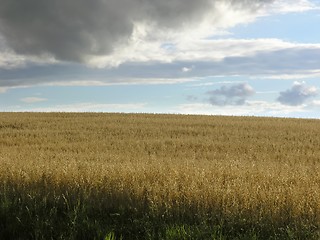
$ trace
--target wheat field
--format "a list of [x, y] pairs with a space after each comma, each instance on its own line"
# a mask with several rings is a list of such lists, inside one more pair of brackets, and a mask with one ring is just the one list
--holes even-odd
[[320, 213], [320, 120], [242, 117], [134, 114], [68, 113], [0, 113], [0, 239], [13, 239], [319, 239]]

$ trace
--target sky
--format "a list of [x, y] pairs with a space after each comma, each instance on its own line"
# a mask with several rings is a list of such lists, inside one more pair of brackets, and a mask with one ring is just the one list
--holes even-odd
[[39, 112], [108, 112], [194, 114], [312, 118], [320, 118], [320, 0], [135, 0], [31, 0], [27, 1], [15, 0], [0, 0], [0, 112], [18, 112], [22, 111]]

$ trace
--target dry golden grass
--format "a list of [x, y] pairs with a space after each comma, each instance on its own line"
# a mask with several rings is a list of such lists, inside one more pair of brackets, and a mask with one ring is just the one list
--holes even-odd
[[[104, 210], [116, 215], [121, 208], [137, 213], [146, 212], [166, 221], [188, 221], [192, 223], [193, 219], [203, 219], [209, 223], [232, 226], [260, 228], [260, 231], [270, 231], [289, 226], [296, 232], [306, 231], [317, 231], [320, 224], [320, 122], [316, 120], [308, 120], [264, 118], [192, 116], [135, 114], [53, 113], [0, 113], [0, 179], [2, 191], [31, 199], [38, 195], [47, 204], [58, 201], [74, 205], [80, 198], [94, 211]], [[23, 196], [21, 192], [28, 193]]]

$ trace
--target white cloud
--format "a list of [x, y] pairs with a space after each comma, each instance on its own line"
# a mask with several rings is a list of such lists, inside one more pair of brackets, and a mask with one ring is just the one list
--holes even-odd
[[[109, 64], [122, 64], [126, 61], [131, 62], [133, 67], [146, 69], [154, 66], [163, 67], [170, 66], [170, 63], [174, 63], [181, 67], [182, 71], [191, 75], [196, 75], [204, 71], [203, 66], [207, 65], [210, 66], [209, 72], [205, 71], [206, 76], [210, 75], [234, 75], [246, 73], [258, 73], [262, 75], [267, 71], [269, 76], [275, 71], [275, 75], [282, 74], [293, 75], [318, 74], [320, 70], [319, 67], [319, 60], [318, 55], [320, 51], [320, 44], [304, 44], [287, 42], [279, 39], [204, 39], [200, 40], [195, 40], [188, 42], [179, 42], [174, 45], [174, 50], [168, 51], [159, 46], [159, 50], [155, 47], [137, 49], [134, 55], [125, 55], [119, 58], [116, 57], [112, 60], [106, 62]], [[118, 72], [126, 70], [127, 64], [118, 67]], [[162, 69], [158, 77], [163, 76], [168, 69]], [[158, 74], [154, 71], [145, 71], [147, 73]], [[190, 65], [193, 67], [186, 67], [186, 64]], [[290, 71], [285, 71], [288, 67]]]
[[33, 97], [28, 97], [20, 99], [22, 102], [29, 103], [29, 104], [34, 103], [43, 102], [49, 100], [45, 98]]
[[195, 103], [183, 104], [179, 105], [170, 111], [171, 113], [188, 114], [218, 115], [241, 116], [267, 116], [286, 117], [291, 116], [298, 113], [306, 113], [310, 112], [310, 105], [293, 106], [289, 106], [283, 105], [277, 102], [255, 101], [247, 101], [245, 105], [239, 106], [234, 106], [230, 105], [226, 106], [214, 106], [208, 103]]
[[[232, 84], [243, 83], [243, 81], [239, 81], [233, 80], [235, 81], [219, 81], [209, 82], [197, 83], [188, 85], [188, 87], [205, 87], [217, 85], [223, 85]], [[210, 76], [213, 77], [218, 77], [216, 76]], [[201, 79], [202, 78], [198, 79], [201, 80]]]
[[193, 67], [183, 67], [182, 70], [182, 72], [186, 73], [192, 71], [193, 69]]
[[[263, 3], [254, 11], [250, 9], [238, 7], [232, 8], [226, 1], [217, 1], [215, 4], [215, 14], [209, 14], [200, 21], [195, 27], [189, 26], [178, 31], [171, 31], [166, 28], [164, 32], [158, 29], [154, 29], [155, 26], [139, 23], [135, 25], [132, 36], [126, 46], [119, 46], [112, 55], [92, 57], [88, 62], [89, 65], [99, 67], [115, 67], [127, 62], [155, 62], [170, 63], [180, 61], [220, 61], [228, 57], [252, 56], [258, 53], [276, 51], [280, 50], [302, 48], [306, 49], [311, 48], [320, 48], [320, 44], [300, 44], [287, 42], [279, 39], [226, 39], [216, 40], [209, 38], [213, 36], [219, 36], [222, 32], [230, 34], [225, 30], [240, 24], [248, 24], [253, 22], [260, 17], [281, 13], [299, 12], [312, 10], [320, 8], [319, 6], [307, 0], [277, 0]], [[169, 43], [170, 48], [163, 48], [163, 43]], [[190, 72], [188, 67], [183, 67], [183, 72]]]
[[320, 100], [315, 100], [311, 102], [311, 105], [315, 107], [320, 107]]
[[311, 1], [307, 0], [279, 0], [275, 1], [271, 4], [266, 6], [265, 8], [260, 10], [260, 11], [262, 15], [267, 14], [267, 15], [281, 13], [279, 14], [283, 14], [295, 12], [302, 12], [319, 9], [319, 4], [317, 4]]
[[317, 88], [313, 86], [308, 86], [303, 82], [294, 82], [293, 86], [289, 89], [285, 90], [287, 91], [280, 92], [280, 96], [276, 99], [282, 104], [285, 105], [296, 106], [304, 104], [307, 100], [313, 97], [317, 96], [318, 92]]
[[17, 55], [11, 52], [1, 52], [0, 57], [0, 68], [6, 69], [10, 69], [14, 68], [21, 67], [25, 66], [26, 61], [25, 57]]
[[[320, 44], [308, 44], [296, 44], [283, 41], [279, 39], [209, 39], [201, 39], [198, 37], [187, 41], [183, 40], [172, 43], [173, 49], [169, 50], [165, 48], [164, 49], [161, 41], [152, 42], [140, 41], [132, 47], [117, 49], [113, 55], [92, 58], [89, 62], [90, 66], [103, 67], [115, 67], [126, 62], [134, 62], [138, 63], [149, 62], [159, 62], [168, 63], [180, 61], [220, 61], [227, 57], [232, 57], [251, 56], [261, 52], [275, 51], [277, 50], [302, 47], [305, 48], [315, 47], [320, 48]], [[191, 68], [183, 66], [186, 70]]]
[[[173, 76], [177, 74], [165, 68], [173, 63], [181, 66], [181, 72], [187, 75], [195, 77], [225, 75], [244, 75], [267, 76], [276, 77], [277, 75], [298, 77], [308, 75], [318, 75], [319, 71], [320, 61], [318, 57], [320, 52], [320, 44], [305, 44], [289, 42], [277, 39], [195, 39], [191, 41], [181, 41], [174, 44], [170, 51], [161, 47], [161, 43], [149, 43], [140, 48], [135, 49], [134, 54], [126, 54], [114, 56], [109, 56], [105, 59], [94, 63], [92, 61], [92, 65], [104, 67], [108, 64], [119, 67], [119, 70], [125, 69], [118, 65], [125, 64], [126, 61], [134, 63], [137, 68], [146, 69], [156, 65], [163, 68], [160, 72], [152, 71], [152, 74], [158, 74], [159, 77], [165, 73]], [[186, 67], [186, 64], [192, 65], [194, 67]], [[149, 70], [144, 72], [151, 73]]]
[[172, 84], [178, 84], [182, 83], [193, 82], [197, 80], [190, 78], [127, 78], [123, 78], [121, 79], [108, 79], [104, 81], [100, 80], [80, 80], [76, 81], [72, 80], [68, 81], [54, 81], [46, 83], [39, 83], [39, 85], [44, 86], [111, 86], [132, 85], [151, 85]]
[[[97, 67], [115, 67], [126, 62], [145, 62], [154, 61], [168, 63], [177, 61], [216, 60], [221, 60], [227, 57], [252, 55], [258, 52], [265, 51], [273, 51], [293, 47], [297, 47], [297, 45], [277, 39], [253, 39], [249, 40], [229, 39], [216, 40], [208, 39], [208, 37], [219, 36], [223, 32], [225, 36], [231, 34], [225, 30], [240, 24], [248, 24], [253, 22], [260, 17], [280, 13], [284, 14], [286, 13], [307, 11], [319, 8], [318, 6], [306, 0], [298, 0], [294, 1], [284, 0], [278, 0], [259, 5], [259, 11], [254, 11], [251, 9], [238, 7], [231, 7], [226, 1], [217, 1], [215, 4], [215, 14], [209, 14], [206, 16], [194, 26], [190, 25], [177, 31], [170, 31], [170, 28], [163, 31], [156, 29], [156, 25], [147, 25], [143, 22], [137, 23], [134, 27], [132, 36], [126, 45], [118, 46], [112, 54], [103, 56], [92, 56], [87, 62], [89, 65]], [[163, 48], [163, 43], [169, 43], [173, 48]]]
[[297, 71], [300, 73], [294, 73], [280, 74], [282, 73], [275, 75], [271, 75], [261, 76], [258, 78], [263, 79], [278, 79], [289, 80], [298, 79], [315, 78], [320, 77], [320, 69], [318, 70], [303, 70]]
[[20, 107], [16, 109], [16, 111], [20, 111], [41, 112], [143, 112], [143, 111], [147, 105], [146, 103], [126, 103], [114, 104], [94, 103], [77, 103], [73, 104], [68, 104], [58, 105], [47, 107], [40, 107], [36, 108], [34, 107], [30, 108]]

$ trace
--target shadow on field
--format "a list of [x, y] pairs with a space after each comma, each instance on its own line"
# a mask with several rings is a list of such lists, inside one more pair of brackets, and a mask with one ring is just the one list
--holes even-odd
[[262, 216], [258, 221], [250, 217], [250, 212], [239, 214], [227, 214], [217, 207], [204, 210], [199, 206], [191, 204], [175, 203], [170, 209], [166, 209], [165, 205], [154, 205], [148, 198], [148, 193], [142, 198], [137, 198], [130, 190], [119, 192], [98, 192], [91, 188], [79, 187], [53, 183], [44, 177], [41, 182], [21, 186], [8, 182], [3, 183], [0, 195], [0, 239], [318, 239], [317, 228], [301, 218], [295, 220], [290, 216], [289, 209], [283, 209], [283, 218], [277, 220]]

